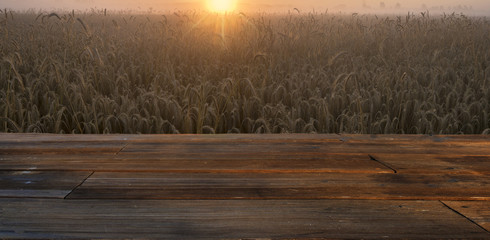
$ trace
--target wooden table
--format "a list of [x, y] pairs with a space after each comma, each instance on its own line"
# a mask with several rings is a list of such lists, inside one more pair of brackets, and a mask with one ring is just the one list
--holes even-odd
[[490, 136], [358, 135], [84, 135], [9, 134], [0, 134], [0, 238], [154, 238], [177, 239], [251, 239], [396, 238], [463, 238], [490, 239]]

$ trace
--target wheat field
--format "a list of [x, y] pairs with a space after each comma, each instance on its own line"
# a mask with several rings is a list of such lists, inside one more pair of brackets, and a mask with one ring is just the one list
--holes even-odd
[[214, 13], [190, 11], [162, 14], [137, 14], [108, 12], [104, 10], [57, 13], [14, 12], [4, 8], [0, 13], [0, 132], [81, 133], [351, 133], [374, 134], [490, 134], [490, 23], [485, 17], [470, 17], [460, 14], [448, 14], [433, 16], [429, 13], [409, 13], [403, 16], [347, 15], [324, 13], [302, 13], [295, 11], [285, 14], [257, 13], [234, 13], [223, 15]]

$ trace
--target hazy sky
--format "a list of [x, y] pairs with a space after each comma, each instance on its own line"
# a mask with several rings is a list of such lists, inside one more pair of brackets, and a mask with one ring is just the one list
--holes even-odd
[[[467, 14], [490, 15], [490, 0], [342, 0], [265, 0], [238, 0], [238, 10], [249, 11], [249, 10], [278, 11], [290, 10], [294, 8], [298, 8], [307, 11], [314, 9], [318, 11], [323, 11], [327, 9], [334, 12], [376, 12], [380, 11], [387, 12], [395, 12], [418, 11], [428, 9], [433, 12], [463, 12]], [[205, 0], [97, 0], [0, 0], [0, 8], [25, 9], [33, 8], [46, 10], [63, 9], [88, 9], [92, 8], [125, 9], [133, 9], [143, 11], [147, 11], [150, 7], [157, 11], [173, 11], [177, 9], [205, 9]]]

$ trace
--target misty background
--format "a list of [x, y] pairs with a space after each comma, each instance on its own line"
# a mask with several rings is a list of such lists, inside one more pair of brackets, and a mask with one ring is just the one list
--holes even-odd
[[[402, 13], [424, 11], [428, 10], [433, 13], [451, 12], [462, 13], [472, 15], [481, 15], [490, 16], [490, 1], [488, 0], [418, 0], [407, 1], [399, 0], [346, 0], [342, 1], [334, 0], [272, 0], [268, 1], [254, 0], [239, 0], [238, 4], [237, 11], [286, 11], [297, 8], [303, 11], [310, 11], [314, 10], [320, 12], [327, 10], [330, 12], [342, 12], [349, 13], [353, 12], [368, 13], [392, 13], [397, 14]], [[146, 12], [161, 12], [192, 9], [199, 10], [206, 10], [205, 0], [200, 1], [192, 0], [142, 0], [138, 1], [130, 0], [1, 0], [0, 4], [0, 8], [7, 8], [17, 10], [27, 10], [31, 9], [36, 11], [65, 10], [77, 9], [78, 10], [102, 9], [117, 10], [128, 10]]]

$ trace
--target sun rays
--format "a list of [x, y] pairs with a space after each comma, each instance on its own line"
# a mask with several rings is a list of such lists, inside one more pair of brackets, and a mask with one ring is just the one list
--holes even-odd
[[221, 12], [219, 13], [229, 12], [234, 10], [236, 6], [236, 1], [234, 0], [208, 0], [207, 5], [209, 10], [215, 12]]

